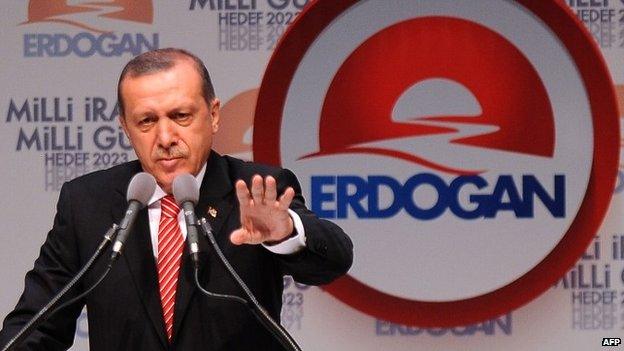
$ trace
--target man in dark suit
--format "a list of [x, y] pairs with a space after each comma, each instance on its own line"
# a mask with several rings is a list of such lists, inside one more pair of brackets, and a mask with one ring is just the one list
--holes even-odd
[[[244, 306], [231, 302], [207, 298], [196, 290], [188, 252], [162, 262], [173, 251], [166, 244], [179, 241], [181, 254], [185, 231], [179, 216], [167, 229], [162, 221], [171, 210], [166, 199], [171, 192], [173, 179], [179, 174], [190, 173], [200, 182], [200, 199], [195, 212], [207, 218], [226, 257], [274, 319], [279, 319], [283, 275], [292, 275], [295, 280], [308, 284], [325, 284], [345, 273], [352, 263], [352, 243], [342, 230], [331, 222], [319, 219], [305, 207], [298, 181], [290, 171], [241, 161], [211, 151], [212, 135], [218, 131], [220, 104], [214, 93], [207, 71], [202, 62], [190, 53], [177, 49], [161, 49], [135, 57], [123, 70], [118, 87], [121, 116], [120, 121], [137, 155], [139, 160], [81, 177], [65, 184], [61, 190], [55, 220], [33, 269], [26, 274], [25, 289], [14, 311], [6, 317], [0, 336], [0, 345], [4, 345], [80, 268], [92, 254], [111, 223], [119, 223], [127, 206], [125, 195], [130, 177], [141, 171], [151, 173], [156, 179], [158, 186], [146, 209], [140, 212], [134, 229], [125, 245], [123, 256], [113, 267], [107, 279], [86, 298], [91, 350], [277, 350], [282, 349], [259, 324]], [[64, 350], [71, 346], [82, 304], [76, 304], [51, 317], [26, 340], [19, 350]], [[207, 290], [223, 294], [242, 295], [202, 236], [200, 242], [200, 281]], [[106, 259], [100, 259], [71, 296], [75, 296], [95, 282], [107, 265]]]

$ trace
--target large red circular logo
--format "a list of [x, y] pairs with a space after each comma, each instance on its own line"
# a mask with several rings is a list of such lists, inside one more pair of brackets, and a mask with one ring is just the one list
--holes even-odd
[[292, 168], [300, 177], [304, 194], [317, 214], [340, 224], [353, 237], [356, 257], [350, 274], [325, 288], [339, 300], [380, 319], [425, 327], [459, 325], [495, 317], [528, 302], [551, 286], [579, 257], [596, 232], [609, 204], [617, 172], [619, 131], [615, 97], [606, 67], [591, 37], [563, 4], [552, 1], [415, 1], [392, 4], [373, 1], [314, 1], [284, 35], [270, 62], [260, 89], [254, 124], [254, 160]]

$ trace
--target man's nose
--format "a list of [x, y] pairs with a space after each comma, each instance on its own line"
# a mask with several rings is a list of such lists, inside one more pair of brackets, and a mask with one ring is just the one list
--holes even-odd
[[158, 143], [161, 147], [168, 148], [176, 144], [177, 138], [174, 124], [168, 119], [164, 118], [159, 120], [157, 128], [157, 139]]

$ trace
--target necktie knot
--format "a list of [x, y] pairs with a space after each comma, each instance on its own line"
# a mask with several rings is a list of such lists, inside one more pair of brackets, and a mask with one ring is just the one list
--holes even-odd
[[170, 195], [167, 195], [161, 199], [161, 204], [162, 216], [169, 218], [176, 218], [178, 215], [180, 209], [176, 202], [175, 201], [174, 197]]

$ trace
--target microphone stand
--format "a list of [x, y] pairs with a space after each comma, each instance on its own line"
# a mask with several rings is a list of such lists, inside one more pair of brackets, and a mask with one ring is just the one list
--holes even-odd
[[[228, 272], [244, 292], [248, 299], [248, 301], [236, 296], [237, 302], [242, 302], [238, 300], [243, 300], [245, 305], [247, 306], [254, 316], [277, 341], [283, 346], [285, 350], [298, 351], [302, 351], [294, 339], [281, 325], [274, 321], [266, 310], [262, 307], [248, 287], [232, 267], [223, 254], [215, 240], [210, 224], [202, 217], [199, 222], [202, 230], [214, 249], [218, 257], [225, 267]], [[197, 276], [197, 268], [195, 271], [195, 280], [198, 287], [202, 292], [207, 293], [207, 291], [200, 286]], [[208, 292], [208, 296], [224, 298], [222, 297], [231, 298], [231, 295], [221, 295]]]
[[90, 292], [100, 283], [110, 270], [111, 264], [109, 264], [108, 268], [101, 278], [97, 281], [95, 285], [76, 298], [69, 301], [50, 312], [50, 308], [57, 304], [62, 297], [77, 283], [92, 266], [97, 259], [99, 258], [106, 248], [112, 241], [119, 227], [114, 223], [109, 230], [105, 233], [104, 238], [90, 259], [85, 264], [69, 283], [64, 287], [35, 315], [19, 331], [2, 349], [2, 351], [7, 351], [18, 345], [23, 341], [44, 321], [51, 315], [59, 310], [84, 297]]

